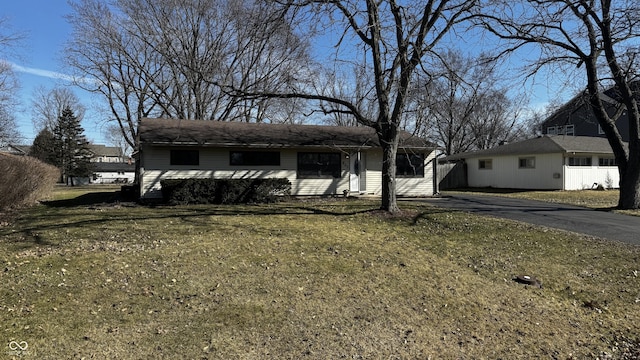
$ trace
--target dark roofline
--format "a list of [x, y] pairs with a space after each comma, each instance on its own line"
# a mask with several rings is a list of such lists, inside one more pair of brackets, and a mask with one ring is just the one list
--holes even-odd
[[[145, 118], [140, 121], [138, 134], [140, 144], [148, 144], [154, 146], [242, 147], [247, 148], [323, 148], [362, 149], [380, 147], [379, 142], [375, 129], [368, 127], [356, 127], [313, 125], [232, 122], [205, 121], [201, 120], [159, 119]], [[412, 134], [402, 130], [399, 148], [410, 149], [427, 149], [432, 150], [437, 147], [428, 141], [411, 135]]]
[[576, 136], [556, 135], [550, 136], [546, 135], [513, 143], [503, 145], [489, 149], [456, 154], [444, 157], [440, 161], [456, 161], [471, 158], [476, 158], [486, 156], [501, 156], [528, 155], [557, 153], [572, 154], [576, 153], [587, 154], [614, 154], [606, 138], [581, 136]]

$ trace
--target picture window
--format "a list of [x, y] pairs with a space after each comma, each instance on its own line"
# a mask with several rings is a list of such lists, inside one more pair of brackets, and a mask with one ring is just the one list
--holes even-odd
[[338, 153], [299, 152], [298, 155], [297, 178], [341, 178], [341, 153]]
[[396, 177], [424, 177], [424, 154], [420, 154], [398, 153], [396, 157]]

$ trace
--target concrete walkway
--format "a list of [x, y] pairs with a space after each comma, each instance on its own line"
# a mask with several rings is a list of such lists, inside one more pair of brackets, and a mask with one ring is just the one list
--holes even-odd
[[606, 239], [620, 241], [640, 246], [640, 217], [626, 215], [605, 211], [601, 211], [569, 205], [494, 196], [476, 195], [459, 195], [454, 195], [428, 201], [435, 206], [466, 211], [474, 213], [510, 219], [594, 236]]

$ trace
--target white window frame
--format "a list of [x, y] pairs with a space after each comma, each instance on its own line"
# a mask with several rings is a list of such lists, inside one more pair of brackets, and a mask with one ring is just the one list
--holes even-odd
[[575, 127], [572, 123], [571, 125], [566, 125], [565, 128], [564, 134], [570, 136], [574, 136], [575, 134]]

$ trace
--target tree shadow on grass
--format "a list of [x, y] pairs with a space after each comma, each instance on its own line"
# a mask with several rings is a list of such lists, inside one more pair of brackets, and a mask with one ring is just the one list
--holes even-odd
[[47, 201], [43, 201], [42, 203], [47, 206], [52, 207], [69, 207], [86, 206], [102, 204], [114, 204], [120, 202], [121, 198], [120, 191], [110, 191], [108, 192], [93, 192], [84, 194], [74, 198], [70, 199]]

